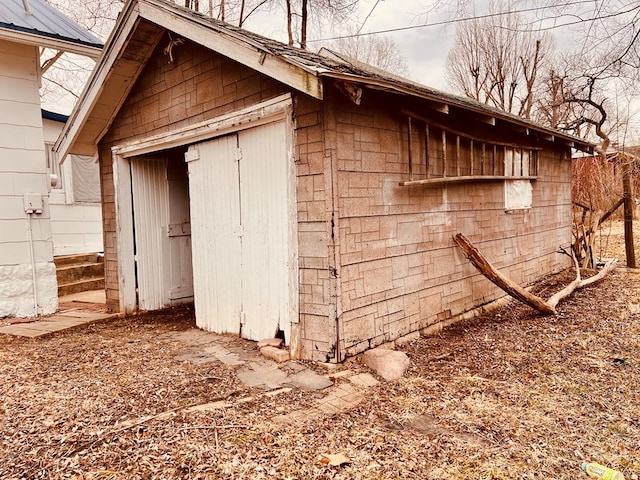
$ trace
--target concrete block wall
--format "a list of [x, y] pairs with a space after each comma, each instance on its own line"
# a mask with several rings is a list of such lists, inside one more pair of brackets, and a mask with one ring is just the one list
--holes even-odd
[[334, 211], [332, 166], [333, 158], [326, 148], [324, 130], [329, 119], [323, 102], [301, 95], [294, 95], [295, 153], [297, 175], [298, 237], [300, 296], [299, 300], [300, 326], [300, 358], [323, 362], [336, 360], [336, 295], [338, 282], [332, 235], [334, 228], [332, 217]]
[[565, 148], [540, 152], [540, 179], [533, 184], [533, 209], [507, 212], [504, 207], [504, 181], [401, 187], [398, 182], [408, 179], [405, 126], [402, 119], [395, 115], [393, 105], [385, 109], [380, 101], [355, 107], [336, 97], [335, 131], [325, 134], [335, 136], [335, 154], [337, 158], [337, 220], [340, 286], [339, 333], [341, 351], [348, 356], [432, 325], [501, 297], [504, 293], [479, 274], [454, 244], [452, 236], [459, 232], [468, 236], [498, 268], [516, 282], [527, 285], [547, 274], [571, 265], [568, 257], [557, 253], [559, 246], [568, 247], [571, 241], [571, 212], [570, 165]]
[[[39, 55], [36, 47], [0, 40], [0, 318], [9, 316], [24, 317], [54, 313], [57, 308], [57, 287], [49, 209], [45, 150], [39, 93], [38, 67]], [[43, 207], [42, 214], [32, 214], [31, 227], [24, 206], [24, 196], [27, 192], [41, 197]], [[35, 305], [29, 233], [30, 227], [32, 231], [34, 259], [36, 271], [37, 309]]]

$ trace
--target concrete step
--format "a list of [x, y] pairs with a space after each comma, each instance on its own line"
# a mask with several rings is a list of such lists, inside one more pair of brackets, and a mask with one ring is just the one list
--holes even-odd
[[76, 264], [57, 267], [56, 271], [58, 284], [63, 285], [85, 280], [89, 280], [101, 278], [104, 278], [104, 263], [84, 263], [82, 264]]
[[104, 256], [100, 253], [90, 253], [86, 254], [81, 254], [58, 256], [54, 257], [54, 262], [57, 267], [62, 267], [72, 265], [92, 263], [104, 263]]
[[58, 289], [58, 295], [63, 296], [86, 291], [93, 290], [104, 289], [104, 278], [94, 278], [96, 279], [83, 280], [70, 283], [63, 285], [59, 284]]
[[56, 264], [58, 288], [58, 295], [62, 296], [74, 293], [104, 288], [104, 259], [102, 254], [92, 253], [88, 254], [73, 255], [54, 257], [54, 263]]

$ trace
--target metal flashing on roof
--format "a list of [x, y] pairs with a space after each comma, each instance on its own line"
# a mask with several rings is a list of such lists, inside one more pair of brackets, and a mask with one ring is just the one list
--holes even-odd
[[2, 0], [0, 7], [0, 39], [53, 48], [94, 57], [98, 56], [103, 45], [101, 41], [83, 27], [79, 25], [43, 0], [29, 0], [28, 6], [29, 14], [22, 0]]

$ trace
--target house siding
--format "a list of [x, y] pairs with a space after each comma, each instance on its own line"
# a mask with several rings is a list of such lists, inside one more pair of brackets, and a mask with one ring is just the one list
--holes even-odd
[[326, 141], [325, 130], [332, 125], [332, 115], [323, 102], [299, 94], [294, 104], [295, 120], [295, 152], [298, 180], [297, 188], [300, 297], [300, 357], [316, 361], [338, 361], [336, 329], [337, 309], [338, 267], [335, 252], [335, 223], [333, 215], [335, 208], [334, 170], [335, 156], [330, 148], [325, 148]]
[[[49, 202], [54, 249], [54, 256], [101, 252], [103, 251], [101, 212], [100, 203], [81, 203], [75, 201], [72, 170], [73, 166], [71, 158], [67, 158], [60, 168], [62, 188], [58, 189], [52, 188], [49, 197]], [[42, 119], [45, 144], [54, 144], [64, 124], [60, 122], [47, 119]], [[92, 183], [92, 187], [99, 188], [99, 186]]]
[[[38, 83], [37, 48], [0, 40], [0, 160], [0, 283], [0, 318], [7, 316], [27, 317], [38, 314], [52, 314], [57, 308], [57, 287], [50, 220], [45, 152]], [[29, 234], [29, 220], [24, 207], [24, 197], [26, 193], [41, 195], [43, 208], [42, 213], [32, 215], [31, 223], [37, 292], [37, 312], [34, 304], [31, 257]]]

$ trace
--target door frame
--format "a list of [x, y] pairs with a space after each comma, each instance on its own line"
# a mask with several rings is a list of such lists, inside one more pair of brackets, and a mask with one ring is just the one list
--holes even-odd
[[[137, 310], [134, 252], [134, 228], [131, 192], [132, 184], [130, 166], [137, 156], [192, 144], [281, 120], [285, 122], [288, 150], [288, 207], [290, 218], [297, 219], [296, 173], [294, 158], [294, 139], [293, 106], [291, 95], [288, 93], [269, 100], [189, 126], [175, 129], [168, 132], [124, 142], [112, 147], [112, 154], [116, 229], [115, 247], [117, 254], [120, 311], [128, 314]], [[292, 307], [290, 348], [293, 356], [297, 356], [299, 341], [299, 329], [295, 328], [299, 321], [299, 301], [297, 221], [293, 221], [289, 230], [289, 238], [292, 251], [290, 256], [295, 260], [295, 264], [290, 270], [290, 298]], [[105, 247], [109, 243], [105, 240]]]

